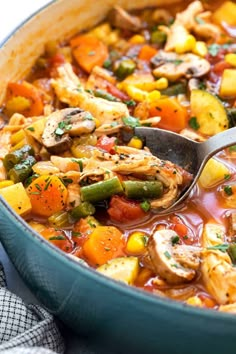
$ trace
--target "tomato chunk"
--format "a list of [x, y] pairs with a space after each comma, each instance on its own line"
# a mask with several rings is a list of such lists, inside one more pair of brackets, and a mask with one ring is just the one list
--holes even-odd
[[112, 219], [119, 222], [129, 221], [136, 220], [142, 218], [146, 215], [145, 213], [140, 206], [141, 205], [137, 202], [132, 201], [128, 200], [123, 197], [115, 196], [113, 196], [110, 202], [108, 213], [111, 218]]

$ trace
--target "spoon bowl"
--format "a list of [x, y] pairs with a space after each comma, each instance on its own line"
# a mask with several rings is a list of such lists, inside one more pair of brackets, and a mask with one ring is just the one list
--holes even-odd
[[223, 149], [236, 144], [236, 127], [229, 129], [218, 134], [201, 143], [197, 142], [173, 132], [157, 128], [139, 127], [135, 127], [135, 134], [143, 140], [145, 145], [149, 148], [152, 154], [163, 160], [168, 160], [181, 167], [193, 175], [193, 179], [190, 185], [185, 189], [182, 192], [172, 205], [160, 211], [160, 213], [166, 213], [178, 206], [189, 194], [197, 182], [204, 167], [209, 159], [218, 152]]

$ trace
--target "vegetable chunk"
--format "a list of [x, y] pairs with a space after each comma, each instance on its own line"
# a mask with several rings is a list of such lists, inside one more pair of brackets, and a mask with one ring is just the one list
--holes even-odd
[[96, 269], [98, 270], [97, 271], [103, 274], [116, 280], [118, 280], [126, 283], [130, 285], [132, 285], [134, 282], [138, 274], [139, 267], [138, 258], [136, 257], [121, 257], [112, 260]]
[[64, 209], [68, 193], [66, 187], [58, 177], [54, 176], [42, 175], [34, 180], [29, 186], [27, 190], [30, 200], [32, 204], [32, 212], [40, 216], [44, 216], [48, 217], [61, 210]]
[[18, 184], [11, 185], [7, 187], [0, 189], [0, 194], [10, 205], [18, 214], [22, 216], [25, 215], [31, 211], [32, 207], [30, 199], [28, 196], [22, 183], [16, 183]]

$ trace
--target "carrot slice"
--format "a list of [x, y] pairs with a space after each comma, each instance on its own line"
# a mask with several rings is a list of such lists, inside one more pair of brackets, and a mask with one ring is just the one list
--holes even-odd
[[157, 54], [157, 50], [149, 45], [144, 45], [141, 49], [139, 53], [138, 58], [141, 60], [148, 61], [152, 60], [150, 59]]
[[151, 103], [150, 112], [149, 110], [150, 117], [157, 116], [161, 117], [161, 119], [157, 126], [163, 129], [165, 129], [176, 132], [179, 132], [187, 126], [187, 118], [188, 116], [186, 108], [180, 105], [176, 99], [170, 98], [162, 98]]
[[115, 227], [111, 226], [97, 226], [92, 233], [87, 241], [83, 244], [83, 250], [84, 254], [89, 262], [96, 266], [104, 264], [108, 261], [124, 254], [123, 251], [125, 244], [122, 233]]
[[47, 240], [62, 250], [67, 253], [72, 252], [73, 246], [72, 248], [72, 243], [66, 236], [64, 232], [59, 230], [55, 230], [54, 228], [46, 228], [39, 233]]
[[[29, 100], [30, 104], [26, 109], [17, 113], [20, 113], [27, 117], [36, 116], [40, 116], [43, 112], [43, 107], [44, 109], [43, 103], [42, 96], [39, 90], [33, 85], [27, 82], [23, 81], [22, 83], [10, 82], [8, 85], [7, 90], [7, 94], [6, 105], [7, 105], [9, 101], [15, 97], [23, 97]], [[15, 113], [14, 111], [10, 113]]]
[[59, 211], [64, 209], [66, 202], [68, 192], [65, 186], [57, 176], [42, 175], [34, 180], [28, 187], [27, 190], [32, 206], [32, 212], [38, 215], [48, 217]]
[[81, 35], [74, 38], [70, 41], [70, 45], [72, 48], [73, 54], [78, 64], [89, 74], [95, 66], [102, 66], [104, 62], [108, 56], [108, 50], [106, 45], [102, 42], [96, 38], [88, 35]]

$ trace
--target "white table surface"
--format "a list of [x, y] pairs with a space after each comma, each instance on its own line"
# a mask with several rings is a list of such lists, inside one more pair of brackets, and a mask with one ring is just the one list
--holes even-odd
[[[0, 42], [23, 21], [39, 8], [50, 2], [49, 0], [0, 0]], [[8, 289], [22, 298], [26, 303], [36, 303], [37, 301], [33, 295], [23, 282], [8, 257], [0, 243], [0, 261], [3, 265], [6, 274]], [[62, 334], [64, 335], [67, 346], [66, 354], [76, 354], [80, 353], [89, 354], [96, 354], [96, 351], [92, 350], [86, 341], [79, 339], [77, 335], [72, 333], [65, 327]]]

